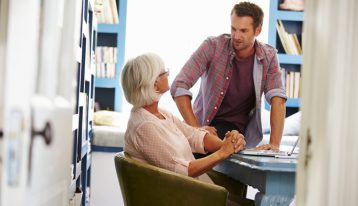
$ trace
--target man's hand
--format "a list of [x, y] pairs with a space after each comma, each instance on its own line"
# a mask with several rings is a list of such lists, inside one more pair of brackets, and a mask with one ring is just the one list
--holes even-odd
[[270, 144], [264, 144], [266, 145], [262, 145], [255, 148], [255, 149], [260, 150], [268, 150], [279, 151], [279, 146], [277, 146]]
[[212, 135], [218, 136], [217, 133], [217, 131], [215, 127], [208, 126], [205, 126], [201, 127], [201, 128], [207, 131]]

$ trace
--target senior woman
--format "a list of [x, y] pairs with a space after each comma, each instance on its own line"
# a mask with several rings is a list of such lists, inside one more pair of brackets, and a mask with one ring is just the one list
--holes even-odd
[[[125, 97], [129, 103], [133, 105], [125, 134], [125, 142], [124, 151], [131, 155], [135, 159], [172, 171], [206, 181], [212, 182], [206, 172], [210, 171], [214, 166], [234, 153], [243, 149], [245, 145], [245, 141], [242, 134], [235, 130], [227, 132], [224, 141], [217, 137], [202, 129], [190, 126], [180, 120], [169, 112], [158, 107], [158, 103], [162, 95], [169, 90], [168, 76], [170, 72], [165, 69], [164, 61], [157, 55], [152, 53], [148, 53], [139, 56], [128, 61], [123, 68], [121, 76], [121, 82]], [[201, 153], [206, 153], [211, 152], [211, 154], [201, 159], [195, 159], [192, 152]]]

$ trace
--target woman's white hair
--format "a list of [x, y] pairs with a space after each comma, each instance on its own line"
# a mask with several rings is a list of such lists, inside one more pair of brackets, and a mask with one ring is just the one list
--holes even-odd
[[156, 91], [155, 90], [154, 84], [161, 72], [165, 71], [164, 61], [161, 58], [161, 57], [153, 53], [146, 53], [135, 58], [128, 60], [124, 66], [121, 75], [121, 82], [124, 93], [125, 99], [135, 107], [140, 107], [151, 104], [156, 101], [159, 101], [161, 94]]

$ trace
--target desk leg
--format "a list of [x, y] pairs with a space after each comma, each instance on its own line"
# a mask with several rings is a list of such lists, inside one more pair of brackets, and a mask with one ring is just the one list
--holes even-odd
[[295, 183], [295, 173], [279, 172], [267, 171], [263, 171], [263, 174], [260, 175], [264, 177], [264, 182], [261, 182], [261, 184], [257, 184], [260, 192], [256, 194], [255, 199], [256, 205], [265, 206], [277, 205], [282, 206], [289, 206], [293, 199], [295, 193], [294, 189]]
[[265, 194], [261, 192], [258, 192], [255, 197], [255, 205], [258, 206], [270, 206], [274, 205], [281, 206], [289, 206], [293, 199], [292, 196], [281, 195], [275, 194]]
[[277, 206], [289, 206], [293, 199], [295, 192], [295, 172], [276, 171], [266, 170], [261, 170], [253, 167], [249, 167], [245, 164], [240, 164], [240, 162], [230, 161], [224, 161], [214, 167], [214, 171], [215, 170], [251, 186], [258, 189], [260, 192], [256, 194], [255, 199], [255, 206]]

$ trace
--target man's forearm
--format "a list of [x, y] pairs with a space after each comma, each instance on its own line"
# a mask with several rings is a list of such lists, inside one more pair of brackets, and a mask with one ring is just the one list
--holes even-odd
[[180, 112], [186, 123], [192, 126], [196, 127], [200, 127], [200, 125], [198, 121], [193, 112], [192, 106], [191, 104], [191, 100], [190, 96], [184, 95], [186, 96], [181, 96], [175, 97], [175, 101], [178, 108]]
[[271, 100], [271, 108], [270, 121], [271, 129], [270, 144], [278, 148], [279, 148], [281, 141], [284, 125], [285, 115], [286, 111], [285, 104], [285, 99], [278, 97], [273, 97]]

